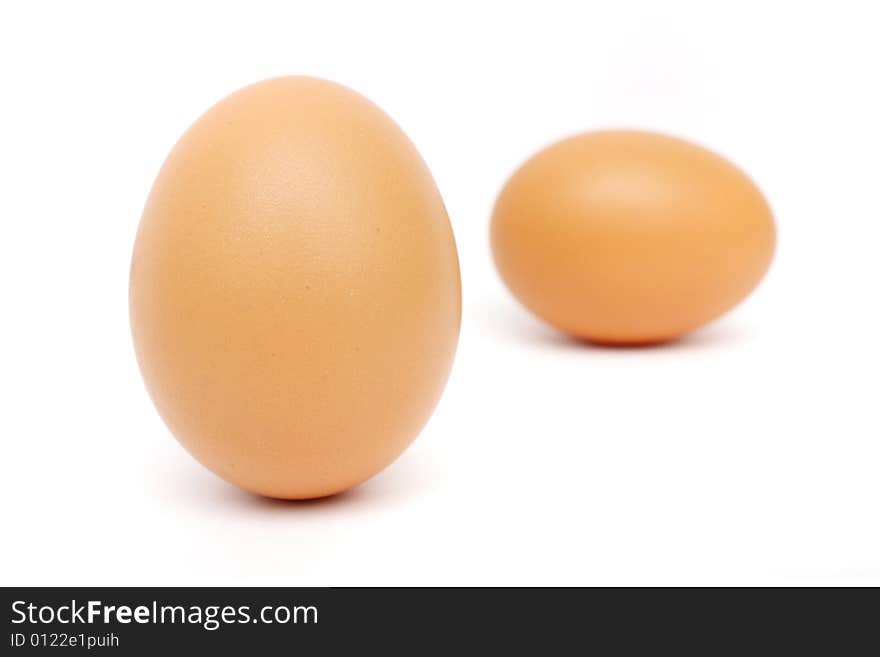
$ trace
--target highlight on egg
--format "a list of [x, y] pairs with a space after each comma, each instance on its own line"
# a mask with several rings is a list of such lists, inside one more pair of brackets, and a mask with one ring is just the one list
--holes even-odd
[[452, 365], [459, 332], [461, 292], [457, 251], [444, 204], [427, 166], [403, 131], [371, 101], [344, 86], [310, 77], [282, 77], [251, 85], [218, 102], [190, 127], [170, 152], [149, 194], [137, 234], [130, 274], [130, 320], [136, 355], [147, 388], [162, 418], [181, 444], [202, 464], [236, 486], [272, 498], [301, 499], [332, 495], [366, 481], [397, 458], [421, 430], [439, 400]]
[[578, 338], [598, 343], [624, 345], [658, 343], [675, 339], [711, 321], [738, 304], [755, 288], [769, 268], [775, 248], [776, 234], [772, 213], [762, 193], [742, 171], [721, 156], [681, 139], [644, 131], [599, 131], [568, 138], [537, 153], [516, 171], [499, 194], [491, 221], [491, 245], [496, 266], [507, 287], [522, 304], [553, 326]]

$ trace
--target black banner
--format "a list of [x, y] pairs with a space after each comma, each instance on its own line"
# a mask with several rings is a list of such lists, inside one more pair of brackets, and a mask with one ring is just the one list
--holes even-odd
[[789, 651], [796, 644], [827, 650], [827, 654], [876, 654], [880, 596], [875, 589], [359, 589], [257, 588], [8, 588], [3, 590], [4, 631], [2, 655], [93, 653], [131, 655], [218, 650], [252, 654], [256, 649], [315, 654], [335, 654], [355, 649], [373, 652], [395, 649], [414, 654], [441, 649], [455, 654], [509, 647], [544, 654], [567, 654], [602, 647], [616, 651], [690, 647], [711, 655], [720, 649]]

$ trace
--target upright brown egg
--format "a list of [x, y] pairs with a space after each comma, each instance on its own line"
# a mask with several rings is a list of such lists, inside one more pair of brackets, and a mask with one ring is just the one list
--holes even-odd
[[496, 202], [491, 228], [492, 246], [496, 265], [507, 286], [524, 305], [552, 325], [575, 336], [600, 343], [631, 344], [662, 342], [682, 335], [714, 319], [741, 301], [757, 285], [769, 267], [775, 247], [775, 227], [769, 206], [759, 190], [743, 172], [722, 157], [683, 140], [653, 133], [634, 131], [591, 132], [561, 141], [530, 158], [509, 180]]
[[461, 297], [457, 252], [445, 208], [431, 175], [412, 143], [389, 117], [367, 99], [338, 84], [305, 76], [266, 80], [240, 90], [215, 105], [186, 132], [167, 157], [149, 196], [137, 234], [130, 277], [130, 315], [135, 348], [145, 383], [162, 417], [183, 446], [209, 469], [240, 488], [277, 498], [312, 498], [336, 493], [361, 483], [391, 463], [416, 436], [433, 411], [448, 377], [458, 339]]

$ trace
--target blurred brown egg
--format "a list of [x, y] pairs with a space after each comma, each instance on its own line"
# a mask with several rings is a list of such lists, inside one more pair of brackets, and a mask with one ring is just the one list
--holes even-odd
[[146, 385], [162, 417], [183, 446], [204, 465], [236, 486], [277, 498], [311, 498], [333, 494], [361, 483], [391, 463], [419, 433], [439, 399], [452, 365], [459, 329], [461, 296], [457, 251], [444, 205], [429, 171], [411, 142], [391, 119], [363, 96], [334, 83], [305, 76], [266, 80], [240, 90], [216, 104], [186, 132], [167, 157], [149, 196], [137, 234], [130, 277], [130, 315], [135, 348]]
[[491, 230], [492, 248], [497, 267], [508, 288], [528, 308], [556, 328], [583, 339], [606, 344], [644, 344], [670, 340], [704, 325], [742, 301], [765, 275], [775, 249], [775, 229], [771, 211], [760, 191], [742, 171], [720, 156], [683, 140], [658, 134], [635, 131], [603, 131], [584, 134], [561, 141], [532, 157], [513, 175], [500, 194], [494, 210]]

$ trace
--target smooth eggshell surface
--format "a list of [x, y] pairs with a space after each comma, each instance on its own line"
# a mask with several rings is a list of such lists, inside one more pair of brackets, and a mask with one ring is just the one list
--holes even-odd
[[681, 139], [640, 131], [607, 131], [588, 133], [561, 141], [532, 157], [508, 180], [495, 205], [491, 230], [492, 247], [496, 265], [507, 286], [524, 305], [553, 326], [580, 338], [607, 344], [636, 344], [660, 342], [675, 338], [713, 320], [745, 298], [767, 271], [775, 249], [775, 229], [771, 212], [760, 191], [743, 172], [721, 157]]
[[195, 458], [232, 484], [263, 495], [281, 498], [312, 498], [336, 493], [361, 483], [392, 462], [412, 441], [432, 413], [448, 377], [458, 339], [461, 293], [456, 247], [444, 205], [428, 169], [410, 141], [390, 118], [364, 97], [340, 85], [304, 76], [272, 79], [242, 89], [216, 104], [185, 133], [167, 158], [150, 193], [138, 231], [131, 268], [130, 315], [136, 353], [149, 392], [170, 430]]

